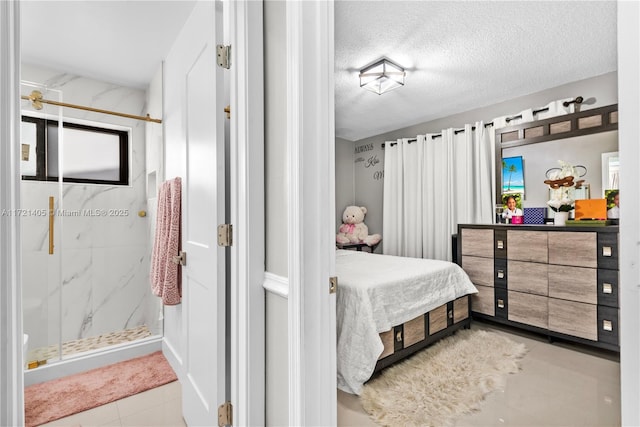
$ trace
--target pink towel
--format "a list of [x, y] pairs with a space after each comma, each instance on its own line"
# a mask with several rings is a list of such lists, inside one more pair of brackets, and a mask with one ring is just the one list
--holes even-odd
[[181, 178], [178, 177], [172, 180], [165, 181], [159, 190], [156, 226], [151, 265], [151, 285], [154, 295], [161, 297], [164, 305], [175, 305], [181, 303], [181, 266], [173, 261], [173, 257], [179, 255], [181, 247]]

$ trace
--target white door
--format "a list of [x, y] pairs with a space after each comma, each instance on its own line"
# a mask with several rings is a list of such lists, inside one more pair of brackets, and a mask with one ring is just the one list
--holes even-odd
[[184, 344], [182, 379], [183, 416], [189, 426], [217, 426], [217, 408], [225, 399], [225, 248], [217, 246], [217, 225], [225, 222], [225, 176], [223, 90], [223, 71], [216, 63], [216, 43], [222, 43], [222, 2], [205, 0], [198, 2], [171, 50], [166, 62], [165, 86], [172, 86], [165, 99], [165, 110], [176, 108], [172, 102], [180, 103], [180, 111], [166, 117], [166, 138], [179, 138], [184, 141], [184, 161], [182, 203], [182, 250], [187, 254], [182, 276], [182, 325]]

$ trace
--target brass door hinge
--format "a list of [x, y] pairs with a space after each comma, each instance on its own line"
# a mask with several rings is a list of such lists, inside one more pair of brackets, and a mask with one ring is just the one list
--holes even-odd
[[230, 105], [229, 105], [224, 108], [224, 111], [226, 114], [227, 119], [229, 119], [232, 117], [230, 116], [231, 112]]
[[336, 293], [338, 284], [338, 279], [335, 275], [334, 277], [330, 277], [329, 280], [330, 282], [329, 293], [332, 294]]
[[232, 246], [233, 242], [233, 229], [232, 224], [220, 224], [217, 229], [218, 237], [218, 245], [227, 247]]
[[186, 252], [180, 250], [179, 255], [175, 256], [172, 257], [172, 262], [179, 265], [186, 266], [187, 258], [186, 260], [187, 255]]
[[219, 44], [216, 49], [217, 53], [217, 65], [225, 69], [229, 69], [231, 65], [231, 59], [230, 55], [231, 45], [225, 45]]
[[232, 404], [228, 401], [227, 401], [218, 407], [218, 426], [221, 427], [227, 426], [231, 426], [233, 422], [233, 411]]

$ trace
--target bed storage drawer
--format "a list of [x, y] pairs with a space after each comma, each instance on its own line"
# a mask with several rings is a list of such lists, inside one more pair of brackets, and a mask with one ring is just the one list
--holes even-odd
[[444, 329], [448, 326], [447, 305], [447, 303], [429, 312], [429, 335], [432, 335]]
[[[409, 347], [425, 339], [425, 322], [424, 315], [421, 315], [403, 324], [403, 334], [402, 338], [403, 348]], [[397, 333], [396, 335], [396, 342], [397, 340]]]
[[394, 353], [395, 342], [394, 341], [394, 330], [393, 328], [390, 330], [379, 334], [382, 341], [384, 348], [382, 353], [378, 359], [382, 359]]
[[453, 323], [457, 323], [468, 318], [469, 316], [469, 299], [468, 295], [455, 300], [453, 303]]

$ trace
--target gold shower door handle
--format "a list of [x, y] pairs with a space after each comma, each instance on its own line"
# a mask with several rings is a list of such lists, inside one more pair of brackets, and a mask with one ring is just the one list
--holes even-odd
[[53, 254], [54, 252], [54, 197], [50, 195], [49, 200], [49, 254]]

